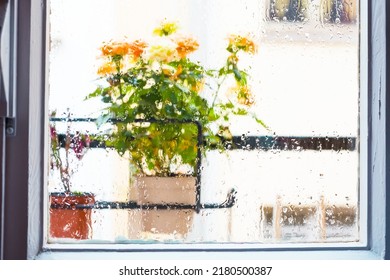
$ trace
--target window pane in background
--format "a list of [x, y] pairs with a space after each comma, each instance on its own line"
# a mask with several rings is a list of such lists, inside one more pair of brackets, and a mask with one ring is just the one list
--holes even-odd
[[[198, 39], [200, 48], [194, 58], [213, 68], [220, 68], [227, 54], [220, 52], [225, 48], [227, 36], [233, 33], [252, 34], [258, 44], [258, 53], [249, 59], [243, 58], [243, 64], [250, 73], [257, 115], [268, 125], [269, 131], [259, 126], [250, 118], [235, 118], [232, 123], [233, 133], [241, 142], [258, 137], [255, 143], [241, 149], [234, 149], [222, 154], [212, 150], [202, 162], [201, 184], [201, 203], [222, 203], [232, 188], [236, 191], [236, 203], [232, 208], [202, 210], [198, 213], [192, 210], [157, 210], [91, 209], [92, 231], [88, 237], [98, 242], [143, 242], [147, 241], [188, 242], [348, 242], [359, 240], [358, 194], [359, 174], [358, 150], [359, 98], [359, 57], [357, 5], [355, 1], [267, 1], [199, 0], [185, 1], [163, 0], [117, 1], [99, 0], [67, 1], [51, 0], [50, 20], [49, 112], [55, 111], [57, 117], [96, 117], [104, 105], [96, 100], [83, 101], [85, 97], [96, 88], [99, 48], [104, 41], [127, 38], [131, 40], [148, 37], [162, 19], [177, 20], [183, 30]], [[97, 201], [132, 201], [145, 202], [145, 192], [137, 185], [127, 159], [109, 149], [91, 148], [80, 162], [73, 153], [69, 161], [75, 166], [72, 180], [73, 190], [94, 192]], [[194, 203], [194, 189], [189, 187], [176, 191], [171, 201], [161, 197], [147, 202], [170, 202]], [[61, 192], [59, 169], [52, 169], [49, 175], [48, 192]], [[77, 131], [94, 133], [98, 131], [94, 124], [73, 122], [70, 127], [73, 135]], [[331, 147], [336, 139], [346, 139], [348, 145], [341, 149], [333, 149], [314, 143], [324, 138]], [[285, 138], [281, 145], [262, 145], [263, 136]], [[57, 133], [64, 134], [68, 128], [66, 122], [56, 122]], [[282, 146], [303, 137], [310, 140], [308, 145], [299, 144]], [[50, 242], [70, 242], [63, 239], [49, 238]], [[163, 192], [164, 183], [158, 183], [160, 196]], [[66, 153], [62, 147], [60, 152], [63, 159]], [[251, 149], [258, 144], [261, 149]]]

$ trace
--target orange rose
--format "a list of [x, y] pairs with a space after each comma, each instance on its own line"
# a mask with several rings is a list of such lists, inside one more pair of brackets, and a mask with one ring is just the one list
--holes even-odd
[[103, 76], [112, 74], [116, 72], [117, 70], [115, 64], [111, 62], [108, 62], [99, 67], [98, 72], [97, 70], [98, 75]]
[[102, 54], [105, 56], [123, 56], [129, 53], [130, 48], [130, 44], [126, 42], [111, 42], [107, 44], [106, 44], [101, 47]]
[[171, 80], [176, 80], [180, 77], [179, 76], [182, 72], [182, 67], [180, 64], [177, 68], [176, 72], [171, 76], [170, 77]]
[[148, 45], [144, 42], [140, 40], [137, 40], [130, 44], [129, 45], [129, 51], [132, 56], [133, 56], [134, 60], [136, 60], [142, 55], [144, 51], [147, 46]]
[[176, 48], [180, 58], [185, 58], [189, 53], [193, 52], [198, 49], [199, 45], [197, 41], [194, 39], [190, 37], [186, 37], [188, 38], [180, 38], [176, 40], [177, 47]]

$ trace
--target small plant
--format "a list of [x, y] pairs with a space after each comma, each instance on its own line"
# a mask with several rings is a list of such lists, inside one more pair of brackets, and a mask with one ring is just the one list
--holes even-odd
[[[72, 153], [78, 160], [82, 159], [88, 148], [90, 143], [90, 137], [77, 132], [73, 135], [71, 133], [71, 129], [70, 114], [68, 113], [67, 127], [64, 139], [60, 139], [58, 134], [54, 123], [50, 124], [50, 165], [51, 169], [59, 171], [61, 182], [65, 193], [71, 193], [71, 178], [75, 170], [71, 166], [70, 158]], [[61, 141], [63, 141], [64, 153], [61, 153]], [[55, 112], [51, 113], [51, 117], [55, 117]], [[72, 194], [76, 195], [80, 193], [75, 192], [72, 192]]]
[[[58, 171], [62, 185], [64, 191], [58, 192], [51, 192], [49, 198], [50, 204], [49, 217], [49, 236], [52, 238], [61, 238], [88, 239], [92, 237], [92, 221], [91, 216], [92, 212], [92, 208], [95, 204], [95, 197], [94, 193], [73, 191], [72, 188], [72, 176], [76, 170], [77, 166], [73, 161], [78, 161], [82, 159], [88, 149], [90, 142], [89, 136], [76, 132], [71, 132], [71, 116], [69, 111], [66, 120], [66, 130], [64, 134], [59, 135], [54, 121], [50, 122], [50, 165], [53, 171]], [[77, 208], [78, 205], [86, 206], [90, 208]], [[55, 111], [50, 116], [55, 118]]]
[[[254, 101], [248, 82], [248, 73], [239, 68], [240, 53], [255, 54], [257, 45], [250, 39], [240, 35], [230, 35], [226, 49], [227, 58], [224, 65], [219, 69], [208, 69], [200, 63], [190, 58], [190, 54], [199, 48], [198, 42], [190, 36], [177, 34], [178, 26], [172, 22], [164, 22], [152, 32], [156, 37], [154, 41], [148, 42], [141, 40], [104, 43], [101, 49], [103, 64], [98, 70], [99, 77], [106, 83], [98, 88], [86, 98], [100, 97], [103, 103], [108, 104], [98, 120], [100, 124], [112, 119], [117, 119], [107, 142], [122, 155], [129, 151], [130, 159], [140, 174], [167, 176], [180, 173], [179, 166], [188, 165], [194, 173], [197, 159], [198, 139], [198, 129], [201, 128], [202, 140], [199, 148], [204, 152], [213, 148], [224, 149], [224, 142], [232, 140], [229, 124], [230, 116], [235, 115], [252, 115], [260, 125], [265, 126], [263, 122], [255, 117], [249, 110]], [[219, 98], [219, 93], [229, 79], [234, 81], [234, 86], [228, 89], [225, 99]]]

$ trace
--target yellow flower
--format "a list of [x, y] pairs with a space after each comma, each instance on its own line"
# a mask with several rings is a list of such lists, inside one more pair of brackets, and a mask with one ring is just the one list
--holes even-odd
[[176, 49], [170, 46], [156, 45], [149, 47], [149, 60], [153, 61], [154, 60], [159, 62], [168, 63], [177, 59], [177, 53]]
[[252, 54], [256, 53], [257, 49], [257, 47], [253, 40], [250, 39], [246, 37], [238, 35], [231, 35], [229, 38], [229, 44], [227, 50], [230, 52], [234, 53], [238, 51], [238, 50], [242, 50], [245, 52], [251, 53]]
[[229, 56], [227, 60], [229, 64], [237, 64], [238, 62], [238, 58], [236, 54], [231, 54], [233, 55]]
[[129, 54], [130, 46], [130, 44], [126, 42], [109, 42], [111, 43], [104, 44], [101, 48], [102, 54], [105, 56], [123, 56]]
[[173, 22], [163, 21], [160, 25], [160, 26], [155, 29], [154, 28], [153, 34], [161, 37], [164, 36], [168, 36], [174, 33], [178, 30], [178, 26], [177, 23]]
[[230, 93], [232, 93], [236, 96], [237, 100], [238, 103], [242, 105], [250, 106], [254, 104], [254, 100], [253, 96], [249, 87], [245, 85], [238, 85], [235, 87], [230, 89]]
[[114, 73], [117, 72], [116, 66], [115, 63], [111, 62], [106, 62], [106, 63], [102, 65], [102, 66], [98, 68], [98, 72], [97, 70], [98, 75], [103, 76], [109, 75]]
[[184, 37], [182, 38], [177, 38], [175, 41], [177, 45], [176, 49], [178, 53], [180, 58], [185, 58], [189, 53], [193, 52], [198, 49], [199, 45], [197, 41], [194, 39], [190, 37]]
[[175, 67], [165, 64], [163, 64], [159, 67], [162, 67], [160, 68], [163, 74], [169, 77], [173, 75], [175, 73], [176, 69]]
[[202, 91], [204, 88], [205, 83], [204, 79], [201, 80], [196, 82], [196, 84], [191, 87], [191, 91], [192, 90], [198, 93]]

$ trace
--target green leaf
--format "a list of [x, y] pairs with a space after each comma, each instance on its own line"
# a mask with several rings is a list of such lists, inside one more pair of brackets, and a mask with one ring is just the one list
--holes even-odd
[[215, 135], [208, 135], [207, 140], [209, 145], [211, 145], [211, 146], [219, 144], [221, 141], [220, 137], [219, 137]]
[[269, 127], [261, 120], [256, 117], [254, 117], [257, 123], [258, 123], [268, 130], [269, 130]]
[[225, 104], [226, 106], [226, 108], [231, 109], [233, 109], [235, 107], [233, 103], [231, 102], [229, 102]]
[[99, 128], [109, 120], [111, 116], [110, 114], [103, 114], [101, 115], [97, 118], [96, 123], [97, 127]]
[[84, 100], [85, 100], [96, 97], [100, 96], [104, 94], [105, 94], [107, 89], [106, 88], [98, 87], [95, 91], [86, 96]]
[[242, 85], [247, 85], [247, 76], [248, 76], [246, 72], [242, 71], [240, 71], [241, 78], [240, 83]]
[[209, 110], [208, 119], [211, 122], [218, 120], [220, 117], [217, 113], [216, 115], [214, 108], [212, 108]]
[[227, 74], [228, 74], [228, 69], [225, 65], [225, 67], [223, 67], [219, 70], [218, 74], [219, 76], [223, 76]]
[[163, 105], [165, 106], [163, 107], [166, 114], [169, 116], [173, 115], [175, 110], [174, 111], [174, 107], [172, 105], [166, 104], [167, 105]]
[[178, 83], [175, 83], [175, 86], [183, 92], [188, 93], [190, 92], [189, 89], [182, 85]]
[[173, 104], [175, 104], [179, 101], [178, 100], [177, 96], [174, 91], [169, 91], [168, 94], [169, 98], [168, 96], [169, 101]]
[[107, 103], [111, 103], [112, 101], [112, 99], [110, 95], [103, 95], [102, 98], [102, 102]]
[[243, 116], [248, 114], [248, 111], [242, 108], [238, 108], [237, 110], [233, 112], [235, 115], [241, 115]]
[[236, 67], [233, 67], [233, 72], [236, 80], [239, 81], [242, 79], [241, 71]]
[[239, 70], [236, 66], [235, 68], [234, 66], [233, 71], [236, 81], [240, 83], [240, 85], [246, 85], [247, 83], [247, 73], [244, 71]]

